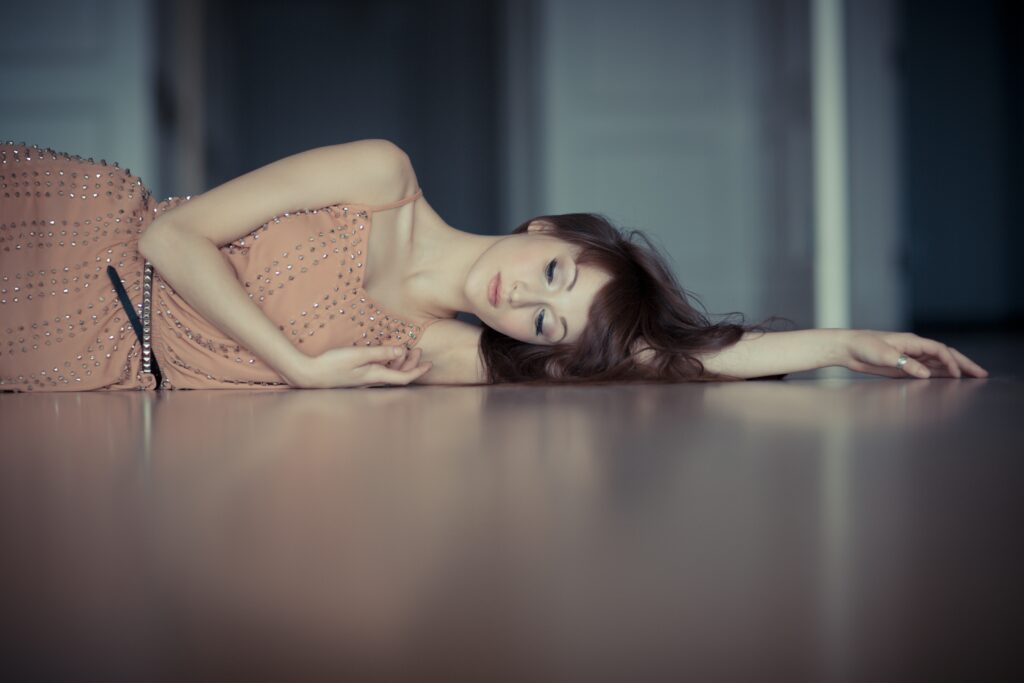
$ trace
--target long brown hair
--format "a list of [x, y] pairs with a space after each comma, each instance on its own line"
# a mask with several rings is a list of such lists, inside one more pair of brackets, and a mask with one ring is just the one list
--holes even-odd
[[[665, 258], [641, 230], [631, 230], [624, 234], [602, 215], [589, 213], [539, 216], [518, 226], [511, 234], [523, 234], [534, 220], [549, 225], [549, 234], [580, 248], [577, 265], [589, 264], [611, 275], [611, 280], [596, 293], [589, 312], [587, 326], [575, 343], [562, 345], [539, 345], [526, 343], [507, 336], [485, 325], [480, 340], [480, 352], [489, 383], [589, 384], [615, 382], [733, 381], [741, 378], [705, 372], [699, 353], [719, 350], [737, 343], [747, 331], [771, 332], [764, 324], [746, 325], [730, 322], [712, 323], [688, 301], [704, 306], [680, 286]], [[763, 379], [780, 379], [786, 375], [774, 375]]]

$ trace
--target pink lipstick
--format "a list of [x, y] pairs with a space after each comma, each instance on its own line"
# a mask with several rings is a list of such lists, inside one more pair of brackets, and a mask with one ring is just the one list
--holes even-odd
[[497, 307], [500, 299], [500, 273], [497, 273], [492, 279], [489, 284], [489, 300], [492, 306]]

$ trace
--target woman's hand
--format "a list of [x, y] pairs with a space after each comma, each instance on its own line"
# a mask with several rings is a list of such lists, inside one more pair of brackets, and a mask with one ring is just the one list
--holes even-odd
[[421, 349], [415, 348], [409, 353], [405, 347], [382, 346], [356, 346], [331, 349], [314, 357], [306, 357], [296, 375], [288, 382], [299, 388], [326, 388], [407, 385], [425, 374], [432, 366], [430, 362], [420, 363]]
[[[884, 332], [869, 330], [847, 330], [844, 336], [845, 356], [843, 365], [850, 370], [896, 378], [903, 377], [927, 378], [932, 377], [950, 377], [959, 378], [965, 374], [972, 377], [988, 377], [988, 372], [958, 351], [939, 342], [910, 333]], [[900, 354], [906, 354], [909, 360], [901, 369], [896, 366]]]

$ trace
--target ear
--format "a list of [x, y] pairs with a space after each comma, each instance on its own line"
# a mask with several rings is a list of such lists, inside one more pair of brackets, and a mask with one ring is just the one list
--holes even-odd
[[646, 340], [639, 338], [634, 341], [630, 348], [631, 355], [636, 362], [641, 365], [647, 365], [651, 363], [656, 356], [656, 352], [647, 345]]

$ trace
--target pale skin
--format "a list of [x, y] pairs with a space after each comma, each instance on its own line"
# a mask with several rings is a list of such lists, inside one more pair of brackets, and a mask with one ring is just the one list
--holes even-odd
[[[422, 197], [401, 207], [375, 213], [363, 286], [378, 302], [397, 315], [442, 319], [427, 328], [414, 350], [384, 346], [335, 348], [312, 358], [297, 349], [246, 294], [217, 248], [247, 234], [255, 227], [284, 212], [348, 202], [380, 206], [412, 195], [419, 186], [408, 155], [387, 140], [363, 140], [314, 149], [271, 163], [195, 197], [162, 215], [148, 227], [139, 243], [140, 251], [184, 299], [216, 326], [272, 366], [285, 381], [298, 388], [364, 387], [409, 384], [457, 384], [485, 382], [484, 369], [478, 353], [480, 328], [454, 319], [457, 311], [472, 313], [487, 325], [512, 338], [537, 345], [572, 344], [584, 330], [593, 297], [611, 278], [598, 268], [576, 264], [577, 248], [551, 235], [548, 225], [535, 220], [524, 235], [480, 235], [450, 227]], [[709, 370], [746, 378], [840, 364], [858, 371], [891, 376], [913, 376], [918, 367], [931, 367], [931, 376], [987, 376], [987, 372], [955, 350], [915, 335], [858, 330], [802, 330], [749, 336], [728, 350], [701, 358]], [[895, 359], [902, 351], [912, 358], [905, 371], [895, 369]], [[500, 276], [498, 301], [489, 301], [490, 282]]]

